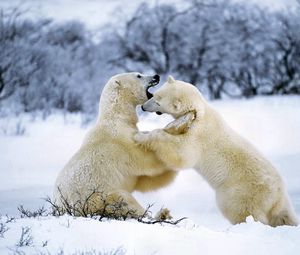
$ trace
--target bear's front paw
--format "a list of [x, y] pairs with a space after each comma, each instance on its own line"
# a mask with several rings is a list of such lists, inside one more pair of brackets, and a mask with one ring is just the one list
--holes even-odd
[[191, 126], [195, 118], [195, 114], [194, 112], [190, 112], [182, 116], [168, 124], [164, 129], [164, 131], [172, 135], [178, 135], [187, 133]]
[[171, 220], [173, 218], [170, 213], [170, 210], [166, 208], [162, 208], [156, 215], [155, 218], [156, 220], [161, 221]]

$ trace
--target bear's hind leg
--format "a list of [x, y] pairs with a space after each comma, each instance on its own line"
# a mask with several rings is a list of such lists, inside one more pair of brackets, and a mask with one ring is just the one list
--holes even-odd
[[271, 209], [268, 214], [269, 225], [274, 227], [284, 225], [297, 226], [298, 224], [298, 220], [296, 215], [286, 195], [282, 195], [281, 198], [276, 201]]
[[137, 218], [145, 213], [144, 209], [137, 201], [132, 195], [132, 194], [124, 190], [115, 190], [110, 192], [109, 192], [107, 196], [107, 204], [108, 204], [107, 208], [112, 216], [120, 217]]
[[176, 176], [177, 176], [177, 172], [170, 170], [168, 170], [163, 173], [159, 175], [155, 176], [145, 176], [147, 175], [140, 176], [138, 177], [137, 182], [135, 188], [136, 191], [145, 192], [156, 190], [164, 187], [168, 185], [173, 182]]
[[285, 225], [296, 226], [298, 225], [298, 221], [295, 215], [294, 215], [286, 209], [283, 209], [283, 210], [275, 214], [271, 214], [269, 218], [270, 225], [269, 223], [269, 225], [273, 227]]

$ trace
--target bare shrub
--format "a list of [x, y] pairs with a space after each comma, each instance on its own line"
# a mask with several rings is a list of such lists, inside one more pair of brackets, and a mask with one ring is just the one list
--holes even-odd
[[7, 225], [1, 222], [0, 225], [0, 237], [3, 238], [4, 237], [4, 233], [8, 231], [9, 228], [6, 226]]
[[126, 250], [125, 250], [121, 247], [107, 251], [87, 250], [89, 251], [77, 251], [73, 253], [65, 253], [63, 249], [59, 249], [59, 250], [55, 252], [43, 251], [39, 250], [34, 252], [30, 251], [31, 252], [26, 252], [18, 247], [16, 248], [10, 249], [13, 255], [67, 255], [65, 254], [74, 255], [124, 255], [126, 254]]
[[45, 216], [47, 215], [47, 211], [45, 207], [43, 206], [34, 211], [30, 211], [30, 210], [24, 208], [23, 205], [20, 205], [18, 208], [18, 210], [20, 213], [21, 218], [27, 218], [25, 217], [29, 218], [33, 217], [34, 218], [40, 216]]
[[16, 245], [18, 247], [31, 246], [33, 243], [33, 238], [31, 234], [31, 229], [28, 227], [22, 227], [22, 230], [20, 238]]
[[11, 122], [11, 119], [5, 118], [1, 116], [0, 119], [1, 124], [0, 127], [0, 134], [2, 134], [6, 136], [22, 136], [26, 134], [26, 125], [24, 121], [18, 116], [15, 117], [18, 118], [15, 122], [14, 118]]
[[[162, 224], [164, 223], [169, 224], [176, 225], [186, 218], [186, 217], [181, 218], [173, 221], [171, 216], [170, 218], [169, 210], [163, 207], [155, 217], [151, 217], [152, 213], [150, 210], [154, 204], [148, 206], [142, 215], [138, 215], [137, 212], [128, 207], [128, 204], [121, 198], [111, 201], [105, 193], [94, 190], [83, 200], [79, 200], [73, 204], [64, 196], [59, 189], [61, 200], [59, 205], [48, 197], [44, 200], [51, 205], [52, 212], [51, 210], [50, 215], [56, 216], [60, 216], [66, 214], [73, 216], [89, 217], [101, 221], [105, 219], [111, 219], [120, 220], [124, 221], [130, 219], [134, 219], [141, 223], [150, 224]], [[102, 208], [95, 210], [95, 206], [93, 198], [94, 196], [98, 196], [102, 203]]]

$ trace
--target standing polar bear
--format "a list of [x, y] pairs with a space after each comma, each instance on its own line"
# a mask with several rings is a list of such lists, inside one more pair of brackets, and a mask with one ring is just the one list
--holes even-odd
[[54, 199], [55, 203], [63, 207], [65, 202], [73, 206], [80, 205], [84, 205], [88, 197], [88, 213], [96, 213], [102, 210], [104, 205], [102, 195], [105, 196], [106, 203], [112, 204], [118, 201], [122, 201], [127, 206], [117, 213], [126, 214], [130, 211], [132, 216], [135, 217], [143, 214], [144, 210], [131, 194], [134, 190], [142, 191], [146, 191], [159, 188], [171, 182], [177, 173], [168, 169], [156, 156], [153, 152], [146, 151], [137, 146], [133, 140], [133, 136], [138, 130], [136, 125], [138, 120], [136, 112], [136, 106], [144, 102], [153, 95], [148, 91], [149, 87], [156, 85], [159, 81], [159, 76], [144, 76], [138, 73], [127, 73], [117, 75], [111, 78], [105, 86], [101, 95], [100, 102], [100, 109], [98, 121], [86, 136], [82, 145], [59, 174], [56, 181], [54, 193]]
[[140, 145], [155, 152], [158, 157], [171, 169], [194, 168], [204, 177], [216, 192], [217, 203], [224, 216], [233, 224], [245, 221], [246, 217], [251, 215], [258, 221], [272, 226], [285, 225], [297, 225], [297, 220], [286, 191], [282, 180], [276, 170], [269, 161], [262, 156], [250, 143], [240, 136], [227, 125], [222, 118], [205, 100], [199, 91], [192, 85], [181, 81], [177, 81], [170, 76], [167, 82], [142, 107], [145, 111], [171, 114], [176, 120], [168, 125], [166, 130], [158, 129], [148, 133], [136, 133], [135, 139]]

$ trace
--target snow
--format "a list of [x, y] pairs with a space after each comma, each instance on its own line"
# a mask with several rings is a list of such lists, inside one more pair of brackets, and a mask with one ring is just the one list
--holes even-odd
[[[69, 216], [65, 216], [58, 218], [50, 217], [33, 220], [31, 219], [21, 219], [8, 224], [10, 230], [5, 234], [5, 238], [0, 240], [0, 253], [3, 254], [9, 249], [27, 251], [29, 255], [35, 252], [51, 252], [56, 255], [59, 250], [63, 250], [65, 254], [73, 254], [79, 251], [107, 251], [121, 249], [128, 254], [171, 254], [176, 255], [187, 254], [191, 255], [206, 254], [245, 254], [243, 255], [251, 254], [264, 255], [268, 253], [273, 255], [292, 254], [298, 254], [300, 247], [300, 228], [292, 227], [283, 227], [273, 228], [255, 222], [249, 217], [247, 223], [245, 223], [231, 227], [223, 231], [213, 231], [205, 227], [184, 225], [176, 226], [146, 225], [132, 221], [112, 221], [100, 222], [95, 220], [84, 218], [73, 218]], [[21, 234], [21, 229], [25, 226], [30, 228], [30, 234], [33, 238], [32, 243], [29, 247], [23, 247], [17, 248], [15, 245], [18, 241]], [[47, 241], [45, 248], [41, 245]]]
[[[275, 254], [298, 254], [300, 250], [300, 227], [283, 227], [273, 228], [254, 222], [249, 218], [247, 223], [234, 226], [230, 225], [217, 209], [214, 197], [214, 193], [204, 180], [191, 169], [182, 171], [171, 186], [158, 191], [142, 194], [135, 191], [134, 195], [143, 206], [154, 203], [153, 213], [163, 206], [168, 207], [175, 218], [188, 217], [187, 221], [181, 222], [179, 226], [146, 225], [132, 221], [125, 222], [113, 221], [100, 222], [96, 220], [64, 216], [59, 218], [50, 217], [34, 219], [17, 219], [13, 222], [6, 224], [9, 229], [0, 240], [0, 254], [6, 254], [14, 248], [20, 237], [22, 226], [30, 226], [34, 244], [29, 247], [18, 248], [31, 254], [38, 251], [48, 251], [55, 255], [61, 248], [67, 254], [83, 251], [90, 251], [94, 250], [104, 252], [118, 249], [120, 247], [128, 254], [197, 254], [201, 251], [205, 254], [264, 254], [268, 252]], [[22, 124], [27, 128], [24, 136], [0, 135], [0, 211], [2, 215], [18, 216], [17, 206], [23, 204], [25, 208], [37, 208], [44, 204], [43, 198], [51, 193], [57, 173], [81, 144], [83, 138], [90, 126], [81, 126], [81, 116], [55, 114], [44, 120], [38, 117], [33, 120], [28, 116], [22, 117]], [[248, 139], [271, 160], [283, 177], [297, 213], [300, 217], [300, 174], [299, 170], [300, 160], [300, 97], [289, 97], [264, 97], [247, 100], [238, 100], [218, 101], [211, 103], [234, 129]], [[145, 114], [140, 117], [139, 129], [144, 130], [151, 130], [158, 127], [162, 127], [171, 120], [170, 116], [158, 116], [154, 114]], [[0, 119], [0, 130], [8, 121], [12, 125], [17, 119]], [[42, 242], [48, 241], [47, 247], [42, 247]], [[4, 222], [6, 217], [2, 217], [0, 222]]]
[[[2, 163], [2, 169], [10, 169], [5, 174], [7, 178], [0, 186], [0, 190], [5, 190], [12, 187], [23, 188], [30, 186], [36, 186], [40, 185], [44, 186], [54, 182], [58, 170], [66, 163], [66, 159], [70, 158], [79, 147], [83, 136], [85, 132], [80, 126], [80, 116], [68, 116], [68, 118], [64, 118], [63, 115], [55, 115], [50, 117], [45, 121], [39, 118], [32, 122], [27, 115], [23, 120], [23, 125], [28, 127], [24, 136], [1, 136], [1, 142], [0, 153], [5, 159]], [[1, 119], [0, 122], [15, 122], [15, 118], [11, 119]], [[18, 150], [18, 156], [15, 155], [16, 147]]]

